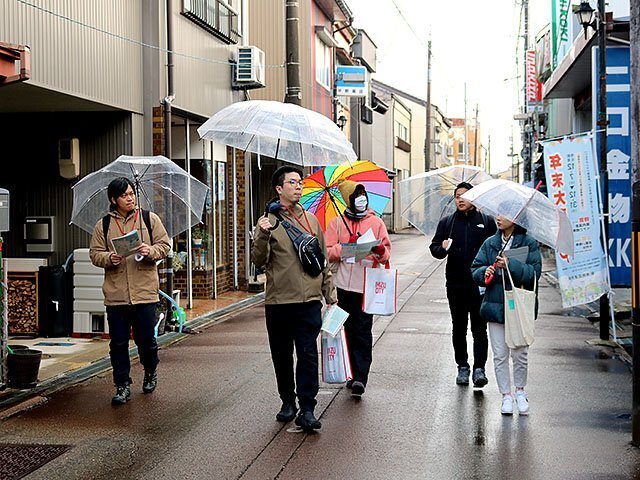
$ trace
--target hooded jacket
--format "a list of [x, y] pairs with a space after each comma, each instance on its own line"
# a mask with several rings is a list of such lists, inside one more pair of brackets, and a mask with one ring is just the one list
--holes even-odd
[[104, 280], [103, 284], [104, 304], [108, 306], [132, 305], [158, 302], [159, 279], [157, 267], [155, 262], [164, 258], [170, 250], [170, 239], [159, 217], [151, 211], [150, 216], [153, 243], [150, 247], [149, 255], [139, 262], [135, 260], [135, 255], [128, 255], [117, 267], [111, 263], [110, 256], [113, 250], [110, 239], [123, 236], [118, 227], [118, 223], [126, 234], [136, 227], [141, 233], [143, 239], [149, 239], [149, 232], [141, 215], [131, 214], [125, 219], [116, 211], [110, 211], [111, 217], [106, 240], [104, 236], [102, 217], [95, 225], [90, 242], [90, 259], [95, 266], [104, 268]]
[[354, 233], [364, 234], [371, 228], [375, 238], [381, 240], [381, 244], [384, 248], [384, 253], [379, 256], [372, 254], [357, 263], [347, 263], [341, 260], [342, 243], [348, 243], [350, 235], [341, 218], [337, 217], [330, 222], [325, 235], [330, 262], [337, 265], [334, 282], [337, 287], [348, 291], [363, 293], [364, 281], [364, 268], [373, 266], [374, 262], [383, 263], [389, 263], [391, 245], [385, 224], [372, 210], [368, 210], [368, 215], [358, 221], [345, 218], [350, 230]]
[[[475, 286], [470, 269], [472, 263], [484, 241], [495, 233], [497, 228], [493, 219], [482, 214], [475, 209], [467, 213], [457, 210], [452, 214], [441, 219], [437, 227], [436, 231], [429, 248], [434, 258], [441, 259], [447, 258], [445, 274], [446, 278], [446, 286], [451, 288]], [[442, 246], [442, 241], [452, 238], [451, 247], [446, 251]]]
[[[529, 290], [533, 289], [535, 276], [536, 280], [540, 279], [542, 263], [538, 243], [533, 237], [525, 234], [513, 234], [511, 249], [525, 246], [529, 248], [526, 262], [522, 262], [516, 259], [510, 259], [508, 263], [513, 280], [517, 287], [523, 287]], [[490, 322], [504, 324], [504, 292], [502, 280], [503, 270], [498, 268], [492, 282], [486, 286], [486, 292], [483, 299], [480, 310], [481, 317]], [[485, 241], [473, 262], [471, 268], [474, 281], [477, 285], [485, 286], [484, 274], [488, 266], [493, 265], [502, 247], [502, 232], [498, 231]], [[536, 297], [535, 315], [538, 311], [538, 301]], [[509, 279], [507, 275], [505, 281], [509, 289]]]
[[[271, 232], [265, 232], [258, 226], [254, 228], [251, 255], [252, 262], [265, 269], [266, 277], [266, 287], [265, 304], [279, 304], [302, 303], [313, 301], [321, 301], [323, 297], [328, 304], [337, 303], [337, 296], [328, 261], [321, 274], [316, 277], [312, 277], [305, 272], [295, 250], [292, 242], [284, 228], [273, 214], [269, 212], [268, 217], [272, 225], [278, 225]], [[294, 216], [286, 209], [280, 209], [279, 214], [289, 222], [302, 230], [301, 225], [307, 226], [308, 221], [313, 233], [318, 239], [326, 259], [327, 255], [325, 243], [320, 224], [315, 215], [305, 212], [301, 204], [296, 204], [291, 210]]]

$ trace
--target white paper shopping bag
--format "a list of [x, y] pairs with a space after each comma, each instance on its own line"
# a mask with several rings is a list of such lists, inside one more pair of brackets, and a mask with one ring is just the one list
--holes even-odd
[[384, 316], [393, 315], [396, 311], [397, 269], [390, 269], [388, 262], [384, 268], [365, 268], [363, 296], [363, 303], [362, 308], [365, 313]]

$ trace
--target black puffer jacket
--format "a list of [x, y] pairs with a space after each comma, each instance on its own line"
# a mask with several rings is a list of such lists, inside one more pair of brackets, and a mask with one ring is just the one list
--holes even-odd
[[[454, 214], [445, 217], [440, 220], [430, 246], [430, 251], [435, 258], [443, 259], [447, 256], [446, 273], [446, 287], [461, 287], [474, 286], [470, 268], [473, 261], [484, 241], [495, 233], [497, 229], [493, 219], [480, 213], [475, 208], [465, 214], [457, 210]], [[453, 239], [452, 244], [448, 251], [442, 247], [442, 242], [449, 238]]]

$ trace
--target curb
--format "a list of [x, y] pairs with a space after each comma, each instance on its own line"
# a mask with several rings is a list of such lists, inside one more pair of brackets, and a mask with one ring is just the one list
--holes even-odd
[[[34, 397], [48, 395], [57, 391], [84, 381], [111, 369], [110, 359], [108, 355], [89, 364], [72, 371], [62, 373], [40, 383], [34, 388], [27, 390], [17, 390], [11, 394], [7, 394], [5, 399], [0, 396], [0, 420], [8, 418], [32, 407], [28, 401]], [[184, 326], [192, 329], [201, 328], [206, 328], [214, 324], [227, 320], [231, 315], [264, 302], [264, 293], [260, 293], [230, 305], [195, 318], [185, 323]], [[158, 347], [163, 348], [183, 340], [190, 335], [186, 333], [167, 332], [157, 338]], [[20, 402], [25, 403], [24, 408], [16, 408], [8, 415], [1, 415], [2, 411]], [[128, 349], [130, 357], [135, 357], [137, 353], [137, 346]]]

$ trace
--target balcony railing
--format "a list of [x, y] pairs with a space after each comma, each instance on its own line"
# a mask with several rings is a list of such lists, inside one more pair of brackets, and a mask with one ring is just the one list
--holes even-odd
[[238, 13], [223, 0], [183, 0], [182, 14], [207, 31], [227, 43], [232, 43], [237, 44], [241, 36], [241, 32]]

